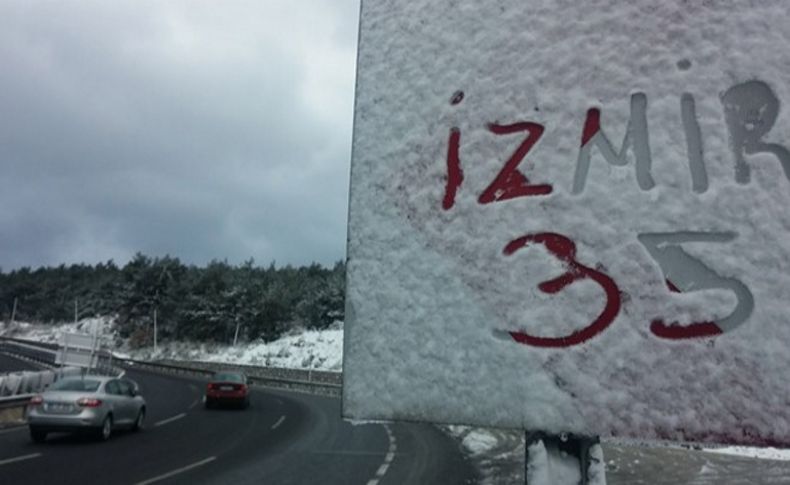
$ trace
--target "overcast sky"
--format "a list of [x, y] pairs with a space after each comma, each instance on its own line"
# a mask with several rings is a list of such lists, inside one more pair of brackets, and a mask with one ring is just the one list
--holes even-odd
[[143, 1], [53, 1], [3, 0], [0, 5], [0, 269], [82, 262], [93, 264], [111, 259], [122, 266], [138, 251], [151, 256], [170, 255], [200, 266], [216, 258], [235, 264], [253, 257], [258, 264], [330, 264], [344, 258], [359, 0]]

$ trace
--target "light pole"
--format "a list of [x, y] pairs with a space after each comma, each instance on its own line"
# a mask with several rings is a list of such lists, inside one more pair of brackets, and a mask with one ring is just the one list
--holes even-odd
[[154, 354], [156, 354], [158, 349], [157, 332], [157, 309], [155, 306], [153, 314], [153, 338]]
[[15, 321], [15, 314], [16, 314], [18, 298], [16, 297], [15, 296], [11, 315], [11, 323], [13, 324]]

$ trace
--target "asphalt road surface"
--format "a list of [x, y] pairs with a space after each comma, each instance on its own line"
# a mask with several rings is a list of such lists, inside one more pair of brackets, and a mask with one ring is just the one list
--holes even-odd
[[149, 405], [145, 428], [141, 433], [116, 432], [108, 442], [96, 442], [86, 437], [52, 433], [44, 444], [32, 444], [26, 428], [0, 430], [0, 475], [2, 484], [77, 484], [96, 483], [141, 485], [150, 483], [185, 484], [304, 484], [341, 485], [464, 484], [477, 482], [476, 472], [461, 452], [457, 443], [432, 426], [416, 424], [350, 424], [340, 419], [340, 400], [333, 398], [253, 388], [250, 407], [245, 410], [204, 410], [202, 403], [204, 381], [156, 374], [128, 369], [127, 376], [137, 381]]
[[1, 353], [0, 354], [0, 374], [22, 371], [33, 370], [31, 371], [41, 370], [43, 367], [36, 364]]

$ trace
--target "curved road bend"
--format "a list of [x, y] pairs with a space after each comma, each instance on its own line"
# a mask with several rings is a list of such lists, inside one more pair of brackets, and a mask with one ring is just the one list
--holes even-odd
[[35, 371], [44, 369], [44, 366], [40, 366], [28, 361], [19, 359], [3, 353], [0, 353], [0, 374], [24, 371]]
[[42, 446], [31, 443], [25, 427], [0, 431], [0, 474], [3, 484], [75, 484], [96, 483], [140, 485], [152, 483], [175, 484], [312, 484], [333, 485], [471, 484], [477, 481], [476, 473], [454, 441], [430, 425], [410, 424], [375, 424], [353, 425], [340, 419], [340, 399], [253, 388], [250, 408], [246, 410], [204, 410], [202, 404], [202, 394], [205, 381], [157, 374], [129, 369], [127, 375], [138, 382], [149, 406], [145, 429], [141, 433], [117, 432], [108, 442], [99, 443], [85, 437], [54, 434]]

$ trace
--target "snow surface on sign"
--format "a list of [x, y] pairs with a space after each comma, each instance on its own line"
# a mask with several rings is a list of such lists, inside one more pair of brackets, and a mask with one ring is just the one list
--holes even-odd
[[[790, 445], [790, 274], [790, 151], [790, 83], [790, 7], [785, 0], [660, 1], [478, 0], [362, 0], [351, 190], [344, 370], [344, 415], [356, 419], [404, 419], [610, 436], [760, 445]], [[568, 347], [545, 347], [559, 337], [578, 336]], [[520, 159], [516, 171], [502, 171], [509, 158]], [[627, 133], [630, 138], [622, 158], [617, 157]]]

